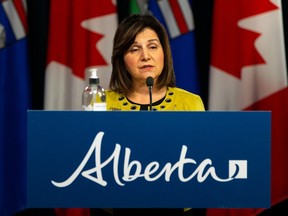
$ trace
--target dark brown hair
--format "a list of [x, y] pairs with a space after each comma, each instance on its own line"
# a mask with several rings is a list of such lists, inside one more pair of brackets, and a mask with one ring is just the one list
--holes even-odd
[[133, 14], [122, 21], [119, 25], [117, 29], [114, 37], [112, 59], [112, 73], [109, 86], [111, 90], [120, 92], [127, 93], [132, 90], [132, 79], [130, 74], [126, 70], [124, 59], [124, 55], [128, 50], [134, 42], [137, 34], [144, 30], [145, 28], [149, 28], [155, 31], [158, 37], [163, 48], [164, 56], [164, 67], [162, 72], [160, 76], [158, 77], [157, 82], [159, 88], [166, 86], [175, 87], [175, 76], [173, 67], [173, 63], [169, 40], [167, 33], [164, 27], [156, 18], [151, 15], [144, 14]]

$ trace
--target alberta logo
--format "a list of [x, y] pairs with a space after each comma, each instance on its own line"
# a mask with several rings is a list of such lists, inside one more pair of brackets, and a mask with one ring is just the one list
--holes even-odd
[[[107, 186], [108, 183], [104, 176], [103, 171], [108, 164], [113, 164], [113, 173], [115, 182], [121, 186], [125, 186], [126, 183], [134, 181], [140, 178], [143, 178], [147, 181], [151, 182], [159, 180], [160, 178], [164, 178], [166, 182], [170, 182], [172, 175], [177, 175], [180, 182], [187, 182], [195, 179], [200, 183], [204, 182], [209, 177], [218, 182], [228, 182], [237, 179], [243, 179], [247, 178], [247, 160], [229, 160], [229, 176], [225, 178], [218, 176], [216, 167], [214, 167], [211, 159], [207, 158], [200, 162], [185, 156], [187, 155], [188, 147], [183, 145], [179, 156], [179, 160], [172, 164], [170, 161], [163, 165], [158, 161], [152, 161], [145, 165], [138, 160], [131, 160], [132, 150], [126, 147], [123, 151], [121, 151], [121, 144], [115, 144], [115, 147], [112, 153], [109, 157], [102, 159], [101, 156], [101, 146], [104, 132], [99, 132], [96, 136], [88, 151], [79, 165], [71, 175], [65, 180], [61, 182], [51, 181], [54, 186], [59, 187], [66, 187], [73, 183], [80, 174], [84, 177], [104, 187]], [[95, 167], [85, 170], [84, 168], [91, 157], [93, 157], [95, 161]], [[120, 161], [121, 153], [124, 152], [124, 157], [123, 161]]]

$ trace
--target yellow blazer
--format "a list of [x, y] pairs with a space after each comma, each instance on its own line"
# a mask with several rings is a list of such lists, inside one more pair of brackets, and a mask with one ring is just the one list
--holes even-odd
[[[168, 92], [167, 90], [166, 96], [163, 102], [157, 106], [153, 106], [153, 110], [162, 111], [203, 111], [205, 110], [203, 102], [199, 95], [194, 94], [182, 89], [175, 87], [168, 87]], [[114, 110], [129, 111], [133, 110], [138, 111], [140, 110], [140, 106], [129, 102], [125, 96], [121, 93], [116, 92], [109, 90], [104, 91], [106, 94], [107, 110], [110, 111]]]

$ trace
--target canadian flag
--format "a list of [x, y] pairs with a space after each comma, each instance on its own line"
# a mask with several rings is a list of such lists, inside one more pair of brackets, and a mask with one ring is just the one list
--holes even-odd
[[[247, 0], [236, 1], [226, 0], [215, 0], [214, 4], [212, 44], [212, 52], [210, 76], [209, 101], [209, 110], [260, 110], [271, 111], [271, 184], [271, 206], [275, 205], [288, 198], [288, 174], [287, 170], [288, 158], [288, 111], [288, 99], [287, 76], [282, 15], [282, 9], [281, 0], [259, 0], [255, 1]], [[257, 215], [266, 209], [207, 209], [207, 216], [224, 215]]]
[[[44, 109], [49, 110], [81, 110], [81, 95], [86, 83], [89, 68], [94, 67], [98, 68], [97, 73], [101, 80], [101, 84], [105, 89], [108, 88], [111, 72], [111, 62], [110, 62], [112, 51], [113, 39], [118, 23], [116, 1], [76, 0], [72, 1], [68, 0], [50, 0], [50, 13], [49, 34], [48, 49], [47, 66], [45, 74], [45, 84]], [[61, 209], [59, 208], [54, 210], [58, 216], [90, 216], [90, 209], [86, 208], [71, 208]]]
[[49, 110], [81, 110], [81, 95], [86, 83], [85, 82], [89, 68], [94, 67], [98, 68], [97, 74], [100, 78], [102, 87], [108, 88], [111, 72], [111, 58], [114, 33], [118, 24], [116, 1], [74, 0], [75, 1], [63, 0], [50, 0], [50, 22], [48, 48], [48, 55], [47, 66], [45, 74], [45, 82], [44, 109]]

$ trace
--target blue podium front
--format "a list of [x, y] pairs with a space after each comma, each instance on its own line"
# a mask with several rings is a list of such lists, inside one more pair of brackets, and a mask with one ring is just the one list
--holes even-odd
[[271, 112], [265, 112], [168, 112], [123, 112], [117, 111], [113, 112], [61, 111], [32, 111], [28, 113], [28, 153], [27, 208], [34, 208], [58, 207], [69, 208], [77, 207], [90, 208], [182, 208], [186, 207], [199, 208], [270, 208], [270, 164]]

